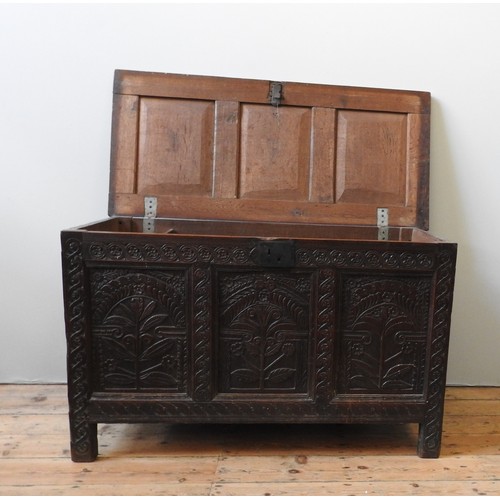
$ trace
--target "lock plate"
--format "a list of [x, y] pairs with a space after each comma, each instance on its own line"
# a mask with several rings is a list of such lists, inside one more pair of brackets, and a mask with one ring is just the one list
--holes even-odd
[[292, 240], [280, 240], [278, 241], [265, 241], [259, 242], [256, 246], [256, 263], [263, 267], [295, 267], [295, 242]]

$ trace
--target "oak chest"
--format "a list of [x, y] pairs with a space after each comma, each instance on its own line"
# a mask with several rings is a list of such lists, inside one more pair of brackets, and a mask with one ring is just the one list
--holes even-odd
[[456, 245], [428, 235], [428, 212], [430, 93], [422, 92], [122, 71], [115, 73], [109, 219], [61, 232], [67, 348], [69, 410], [72, 458], [76, 461], [93, 461], [97, 455], [97, 424], [106, 422], [227, 423], [419, 423], [418, 453], [422, 458], [439, 456], [456, 252]]

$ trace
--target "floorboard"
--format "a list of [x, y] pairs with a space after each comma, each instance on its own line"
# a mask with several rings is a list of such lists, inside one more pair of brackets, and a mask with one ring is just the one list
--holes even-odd
[[416, 456], [417, 425], [210, 425], [104, 424], [99, 426], [99, 459], [93, 463], [77, 464], [70, 461], [66, 392], [65, 385], [0, 385], [0, 495], [152, 495], [213, 496], [254, 495], [380, 495], [500, 495], [500, 388], [447, 387], [442, 452], [439, 460], [424, 460]]

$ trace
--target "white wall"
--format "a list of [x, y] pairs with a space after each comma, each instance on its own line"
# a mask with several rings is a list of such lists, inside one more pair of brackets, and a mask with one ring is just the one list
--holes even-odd
[[500, 247], [500, 69], [498, 55], [500, 44], [500, 5], [490, 4], [367, 4], [220, 4], [68, 5], [0, 5], [0, 170], [0, 206], [3, 216], [0, 238], [0, 382], [34, 381], [53, 382], [65, 381], [65, 350], [59, 248], [59, 230], [107, 216], [107, 202], [112, 80], [115, 68], [378, 87], [427, 90], [433, 94], [431, 164], [431, 232], [460, 244], [448, 378], [449, 383], [500, 385], [498, 354], [500, 349], [500, 267], [497, 260]]

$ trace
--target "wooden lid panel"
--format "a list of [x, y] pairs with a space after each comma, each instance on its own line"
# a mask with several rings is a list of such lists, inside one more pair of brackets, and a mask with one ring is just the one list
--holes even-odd
[[[261, 103], [269, 103], [269, 81], [261, 80], [161, 73], [117, 70], [115, 74], [114, 90], [115, 94], [195, 99], [215, 100]], [[283, 82], [282, 105], [330, 107], [352, 109], [366, 109], [397, 112], [428, 113], [430, 109], [430, 97], [428, 92], [341, 86], [306, 83]]]
[[270, 82], [250, 80], [127, 72], [116, 73], [111, 170], [110, 215], [142, 216], [144, 212], [144, 197], [155, 196], [158, 200], [157, 216], [213, 219], [258, 220], [363, 224], [376, 224], [377, 208], [388, 208], [390, 225], [427, 227], [428, 199], [429, 93], [282, 83], [278, 106], [270, 105]]

